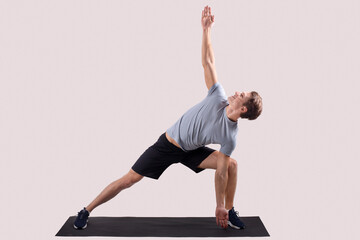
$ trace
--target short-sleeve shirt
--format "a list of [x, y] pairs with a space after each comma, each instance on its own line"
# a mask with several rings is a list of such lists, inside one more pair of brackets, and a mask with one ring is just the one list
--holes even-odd
[[229, 119], [226, 114], [226, 108], [229, 104], [224, 90], [221, 84], [217, 82], [210, 88], [206, 97], [199, 103], [194, 106], [184, 113], [178, 121], [169, 128], [167, 130], [168, 135], [174, 139], [179, 144], [183, 151], [190, 151], [209, 144], [221, 144], [220, 152], [228, 156], [230, 156], [236, 146], [236, 138], [238, 130], [237, 121], [236, 122]]

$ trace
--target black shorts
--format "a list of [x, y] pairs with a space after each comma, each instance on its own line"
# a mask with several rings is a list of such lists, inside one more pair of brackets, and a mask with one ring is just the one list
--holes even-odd
[[215, 150], [204, 146], [190, 151], [186, 152], [176, 146], [167, 140], [165, 133], [163, 133], [158, 139], [156, 143], [149, 147], [139, 158], [132, 167], [133, 170], [140, 175], [155, 179], [158, 179], [163, 172], [172, 164], [177, 163], [181, 163], [191, 169], [197, 173], [204, 170], [204, 169], [196, 167]]

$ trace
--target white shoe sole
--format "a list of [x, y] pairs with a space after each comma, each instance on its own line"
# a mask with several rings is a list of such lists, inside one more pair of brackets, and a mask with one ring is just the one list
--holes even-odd
[[233, 228], [237, 229], [241, 229], [241, 228], [235, 225], [234, 225], [229, 221], [228, 220], [228, 225]]
[[[74, 223], [73, 227], [78, 230], [85, 229], [87, 226], [87, 222], [83, 228], [79, 228], [75, 226], [75, 225]], [[88, 220], [87, 221], [88, 223]]]

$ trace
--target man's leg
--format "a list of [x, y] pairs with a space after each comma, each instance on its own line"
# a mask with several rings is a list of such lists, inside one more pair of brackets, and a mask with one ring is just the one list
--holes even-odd
[[90, 212], [95, 208], [100, 205], [106, 202], [114, 197], [121, 191], [132, 186], [134, 184], [139, 181], [144, 177], [131, 169], [130, 170], [130, 171], [121, 178], [115, 181], [110, 184], [92, 201], [86, 208], [87, 211]]

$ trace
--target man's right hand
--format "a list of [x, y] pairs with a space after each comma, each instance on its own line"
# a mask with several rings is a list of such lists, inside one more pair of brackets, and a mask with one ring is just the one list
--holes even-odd
[[215, 216], [216, 214], [216, 222], [218, 226], [220, 225], [221, 227], [226, 229], [228, 226], [228, 211], [223, 207], [216, 207]]

